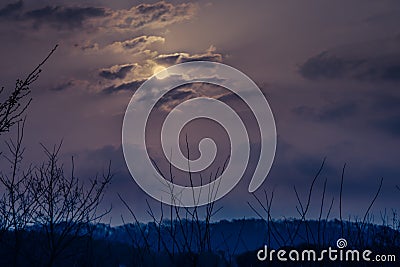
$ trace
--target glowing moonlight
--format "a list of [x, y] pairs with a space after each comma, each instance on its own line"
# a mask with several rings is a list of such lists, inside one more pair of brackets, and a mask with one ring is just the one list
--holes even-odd
[[165, 67], [158, 65], [153, 68], [153, 75], [155, 75], [157, 79], [163, 79], [167, 77], [168, 76], [168, 72]]

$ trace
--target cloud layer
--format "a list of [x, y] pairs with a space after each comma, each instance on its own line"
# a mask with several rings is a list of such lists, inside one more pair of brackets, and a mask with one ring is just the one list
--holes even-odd
[[0, 9], [0, 18], [11, 20], [18, 22], [28, 22], [36, 28], [47, 26], [60, 30], [69, 30], [86, 28], [93, 29], [102, 28], [126, 30], [138, 29], [146, 27], [153, 28], [159, 28], [189, 19], [196, 13], [196, 6], [190, 3], [174, 4], [163, 2], [158, 2], [151, 4], [142, 4], [126, 9], [120, 9], [114, 10], [106, 7], [58, 5], [47, 5], [42, 7], [25, 10], [23, 0], [17, 2], [8, 4]]
[[[392, 39], [387, 39], [361, 44], [350, 45], [342, 48], [338, 51], [326, 51], [308, 59], [305, 63], [300, 66], [299, 71], [302, 76], [310, 80], [331, 79], [353, 79], [361, 81], [381, 81], [400, 82], [400, 36]], [[377, 44], [379, 41], [381, 45]]]

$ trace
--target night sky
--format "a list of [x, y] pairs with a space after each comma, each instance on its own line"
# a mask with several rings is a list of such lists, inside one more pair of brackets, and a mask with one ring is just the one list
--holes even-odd
[[[397, 0], [369, 1], [213, 1], [185, 2], [179, 1], [155, 2], [90, 0], [90, 1], [43, 0], [11, 2], [7, 0], [1, 2], [0, 11], [1, 84], [7, 89], [13, 88], [15, 80], [26, 75], [58, 44], [58, 49], [45, 65], [39, 79], [32, 87], [33, 101], [28, 109], [24, 143], [26, 147], [25, 162], [37, 163], [45, 158], [40, 142], [49, 147], [63, 141], [62, 158], [68, 168], [71, 157], [75, 158], [77, 175], [84, 180], [105, 170], [110, 159], [115, 176], [106, 193], [102, 206], [114, 208], [106, 220], [114, 224], [121, 224], [121, 215], [129, 219], [128, 212], [119, 199], [118, 193], [130, 204], [140, 220], [148, 221], [146, 198], [153, 207], [159, 207], [158, 203], [143, 192], [132, 179], [126, 167], [121, 147], [122, 120], [127, 106], [136, 89], [147, 79], [160, 69], [179, 63], [197, 60], [205, 60], [225, 63], [243, 72], [255, 81], [268, 100], [276, 121], [278, 143], [275, 160], [267, 179], [255, 194], [262, 195], [274, 191], [272, 214], [276, 219], [297, 216], [295, 186], [304, 202], [313, 177], [326, 156], [325, 167], [316, 183], [310, 210], [311, 216], [318, 216], [324, 180], [327, 179], [326, 199], [328, 203], [334, 198], [332, 216], [337, 218], [341, 174], [344, 163], [346, 167], [343, 189], [343, 213], [345, 217], [362, 217], [379, 186], [380, 177], [384, 179], [382, 190], [372, 210], [378, 224], [381, 212], [397, 208], [400, 198], [400, 192], [395, 186], [400, 184], [399, 150], [400, 146], [400, 4]], [[199, 84], [178, 88], [161, 103], [159, 114], [154, 115], [155, 123], [175, 105], [193, 97], [204, 95], [225, 100], [248, 119], [248, 132], [256, 131], [247, 110], [241, 108], [240, 100], [230, 96], [221, 88]], [[213, 219], [249, 218], [257, 216], [246, 203], [256, 201], [247, 190], [251, 176], [245, 175], [236, 188], [216, 204], [223, 209]], [[214, 133], [220, 154], [205, 175], [214, 171], [227, 156], [229, 146], [224, 131], [217, 125], [199, 122], [187, 133], [191, 138], [192, 157], [196, 157], [198, 141], [206, 134]], [[156, 145], [149, 149], [161, 168], [169, 167]], [[13, 138], [14, 130], [0, 138]], [[157, 136], [149, 136], [153, 141], [157, 144]], [[256, 160], [252, 155], [250, 169]], [[177, 172], [178, 177], [186, 176]]]

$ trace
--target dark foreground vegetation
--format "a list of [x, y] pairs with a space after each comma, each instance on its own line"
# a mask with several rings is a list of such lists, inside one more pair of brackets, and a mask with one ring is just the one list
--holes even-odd
[[[176, 220], [172, 223], [167, 220], [158, 225], [153, 223], [141, 224], [128, 224], [116, 227], [103, 224], [79, 226], [79, 231], [74, 231], [74, 236], [60, 237], [66, 225], [62, 223], [55, 226], [56, 235], [52, 238], [66, 241], [53, 255], [48, 234], [42, 227], [32, 226], [18, 233], [19, 244], [16, 244], [15, 233], [11, 230], [2, 234], [0, 246], [0, 266], [117, 266], [274, 266], [340, 266], [388, 266], [397, 266], [396, 262], [388, 262], [380, 264], [351, 261], [347, 262], [324, 261], [315, 263], [305, 262], [279, 262], [275, 257], [272, 262], [268, 260], [262, 262], [257, 259], [257, 251], [269, 243], [269, 249], [301, 250], [312, 249], [318, 252], [329, 247], [337, 250], [336, 241], [340, 235], [342, 222], [338, 220], [326, 221], [311, 221], [303, 222], [298, 220], [272, 221], [273, 226], [269, 229], [266, 221], [259, 219], [242, 219], [244, 220], [223, 221], [211, 223], [207, 231], [205, 222], [185, 221]], [[360, 223], [344, 221], [344, 236], [348, 243], [346, 249], [371, 250], [374, 255], [393, 255], [400, 260], [400, 232], [388, 226], [368, 224], [360, 234]], [[318, 228], [322, 223], [324, 230], [317, 241]], [[209, 241], [202, 241], [207, 234], [209, 230]], [[277, 238], [268, 239], [268, 233]], [[292, 235], [295, 231], [299, 231], [296, 236]]]

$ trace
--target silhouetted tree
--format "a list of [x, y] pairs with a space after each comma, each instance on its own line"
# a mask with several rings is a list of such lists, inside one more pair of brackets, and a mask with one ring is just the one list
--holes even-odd
[[[99, 211], [99, 205], [102, 200], [106, 188], [112, 177], [110, 164], [102, 176], [96, 176], [85, 184], [82, 179], [78, 179], [75, 175], [73, 159], [71, 170], [67, 173], [64, 166], [59, 161], [59, 155], [61, 144], [50, 150], [43, 146], [44, 151], [47, 157], [44, 163], [37, 166], [33, 164], [27, 165], [23, 163], [25, 149], [23, 143], [25, 119], [22, 117], [32, 100], [28, 95], [32, 92], [30, 87], [38, 78], [42, 66], [56, 50], [56, 45], [43, 61], [23, 80], [18, 79], [12, 92], [4, 97], [5, 101], [0, 103], [0, 134], [9, 131], [12, 126], [17, 124], [17, 132], [15, 136], [5, 143], [9, 151], [3, 151], [2, 156], [10, 166], [10, 170], [4, 169], [0, 171], [0, 189], [2, 193], [0, 197], [0, 251], [7, 257], [0, 256], [0, 266], [24, 266], [29, 265], [54, 266], [69, 248], [72, 254], [79, 254], [85, 246], [76, 246], [78, 240], [89, 240], [93, 229], [92, 224], [96, 223], [111, 210]], [[4, 88], [0, 88], [0, 97], [5, 94]], [[24, 243], [35, 244], [34, 248]]]
[[0, 171], [0, 185], [2, 185], [4, 192], [0, 198], [0, 241], [3, 241], [4, 234], [12, 229], [14, 237], [10, 245], [12, 246], [14, 253], [13, 265], [16, 267], [21, 245], [21, 234], [32, 220], [33, 211], [37, 203], [33, 202], [29, 191], [31, 179], [28, 179], [32, 172], [31, 166], [22, 171], [22, 160], [25, 149], [22, 145], [23, 136], [23, 132], [25, 121], [23, 118], [24, 114], [32, 100], [29, 96], [31, 92], [31, 86], [38, 78], [41, 72], [41, 68], [56, 50], [58, 46], [57, 44], [44, 59], [38, 64], [36, 68], [23, 79], [17, 79], [14, 89], [8, 93], [3, 86], [0, 90], [0, 135], [9, 131], [13, 125], [18, 124], [16, 137], [7, 141], [8, 154], [0, 153], [10, 165], [11, 173]]
[[[30, 167], [22, 171], [22, 163], [24, 151], [22, 144], [24, 123], [25, 121], [18, 123], [16, 140], [11, 139], [6, 142], [8, 149], [8, 155], [2, 154], [9, 164], [11, 172], [8, 173], [0, 172], [0, 183], [3, 187], [4, 192], [0, 200], [0, 241], [5, 242], [13, 251], [13, 266], [17, 266], [21, 247], [22, 235], [28, 225], [32, 222], [34, 211], [37, 207], [37, 202], [33, 201], [33, 197], [29, 189], [31, 186], [31, 182], [32, 168]], [[7, 242], [4, 238], [4, 234], [10, 231], [13, 233], [12, 237], [9, 236]]]
[[106, 186], [110, 183], [112, 176], [109, 165], [107, 172], [103, 173], [101, 179], [97, 176], [89, 182], [87, 186], [75, 176], [73, 162], [70, 174], [66, 174], [63, 165], [59, 164], [58, 156], [61, 146], [55, 147], [51, 151], [44, 147], [47, 159], [41, 166], [36, 169], [30, 183], [30, 195], [32, 195], [37, 206], [33, 211], [33, 221], [35, 225], [40, 227], [45, 236], [44, 249], [48, 254], [46, 261], [46, 266], [53, 266], [56, 260], [68, 247], [73, 242], [78, 239], [89, 236], [91, 228], [89, 225], [96, 222], [109, 212], [109, 210], [99, 213], [98, 208], [104, 194]]
[[5, 132], [8, 132], [11, 127], [22, 119], [24, 113], [28, 107], [32, 100], [29, 96], [31, 92], [31, 86], [38, 78], [41, 72], [41, 68], [56, 50], [58, 46], [56, 45], [47, 56], [32, 72], [27, 75], [25, 79], [17, 79], [14, 89], [8, 95], [2, 86], [0, 92], [0, 135]]

